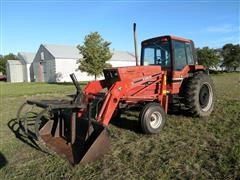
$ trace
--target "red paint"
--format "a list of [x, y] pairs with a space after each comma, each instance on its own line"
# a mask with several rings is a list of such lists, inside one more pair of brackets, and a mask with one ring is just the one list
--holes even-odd
[[[172, 71], [171, 69], [165, 70], [157, 65], [152, 65], [148, 66], [138, 66], [122, 67], [112, 68], [103, 72], [106, 73], [107, 79], [99, 81], [95, 81], [88, 83], [83, 91], [85, 94], [87, 104], [92, 102], [94, 98], [103, 97], [102, 105], [96, 118], [97, 121], [107, 127], [113, 115], [118, 109], [119, 105], [126, 106], [130, 104], [133, 104], [149, 102], [158, 102], [160, 106], [162, 106], [167, 113], [168, 109], [168, 94], [178, 94], [180, 90], [183, 79], [189, 76], [189, 73], [200, 70], [204, 70], [204, 67], [200, 65], [187, 65], [180, 71]], [[161, 37], [163, 41], [170, 39], [185, 42], [191, 42], [191, 40], [186, 39], [173, 36], [165, 36]], [[143, 40], [142, 44], [149, 42], [154, 41], [159, 39], [159, 37], [148, 40], [144, 41]], [[167, 81], [167, 77], [171, 77], [170, 81]], [[103, 88], [107, 89], [104, 94]], [[82, 117], [83, 113], [78, 113]]]
[[185, 42], [191, 43], [190, 42], [192, 41], [188, 39], [187, 39], [174, 36], [170, 36], [171, 39], [174, 40]]
[[[161, 83], [166, 76], [166, 72], [161, 70], [161, 66], [138, 66], [134, 67], [129, 67], [111, 68], [118, 72], [119, 80], [112, 84], [112, 85], [105, 94], [104, 102], [99, 113], [97, 117], [97, 121], [107, 126], [109, 123], [113, 114], [118, 107], [119, 102], [125, 102], [131, 104], [135, 104], [140, 102], [149, 101], [158, 101], [167, 111], [167, 105], [164, 103], [167, 103], [167, 95], [165, 93], [163, 94], [167, 87], [165, 83]], [[101, 81], [95, 81], [91, 82], [84, 88], [84, 92], [86, 96], [86, 100], [89, 104], [95, 97], [99, 96], [101, 91], [105, 88], [107, 83], [103, 80]], [[163, 101], [163, 97], [166, 100]]]
[[[110, 86], [105, 94], [104, 101], [100, 111], [96, 119], [97, 121], [106, 126], [108, 126], [109, 123], [113, 114], [116, 110], [118, 108], [119, 102], [124, 102], [127, 104], [135, 104], [148, 101], [157, 101], [164, 108], [167, 113], [168, 109], [168, 94], [178, 94], [181, 86], [181, 82], [167, 84], [167, 75], [166, 77], [167, 72], [162, 70], [160, 66], [135, 66], [131, 67], [126, 67], [112, 68], [111, 71], [116, 71], [118, 74], [118, 80]], [[95, 81], [88, 83], [84, 90], [85, 96], [88, 103], [92, 101], [95, 97], [100, 96], [100, 92], [107, 87], [105, 79], [100, 81]], [[186, 78], [189, 72], [199, 70], [203, 70], [203, 66], [197, 65], [188, 65], [181, 71], [176, 71], [172, 72], [173, 78]]]

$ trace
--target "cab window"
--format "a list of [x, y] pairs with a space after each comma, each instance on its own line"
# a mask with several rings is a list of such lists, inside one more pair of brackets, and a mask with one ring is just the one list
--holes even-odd
[[165, 41], [163, 42], [159, 41], [157, 42], [152, 42], [144, 44], [142, 48], [142, 56], [141, 60], [143, 65], [159, 65], [164, 68], [169, 68], [171, 67], [170, 50], [169, 41]]
[[186, 66], [187, 62], [187, 60], [185, 50], [185, 43], [183, 42], [178, 41], [174, 41], [174, 58], [175, 56], [174, 60], [175, 58], [174, 63], [174, 70], [181, 70]]
[[187, 60], [189, 65], [193, 65], [194, 63], [193, 57], [191, 44], [189, 43], [185, 43], [186, 48]]

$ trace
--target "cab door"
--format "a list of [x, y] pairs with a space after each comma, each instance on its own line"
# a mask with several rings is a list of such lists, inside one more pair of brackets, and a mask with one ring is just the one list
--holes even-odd
[[172, 44], [173, 52], [173, 59], [172, 84], [171, 83], [172, 93], [174, 94], [178, 94], [181, 86], [181, 84], [184, 78], [188, 76], [189, 69], [189, 65], [194, 65], [195, 62], [194, 61], [192, 49], [193, 49], [192, 44], [191, 42], [186, 42], [175, 40], [174, 39]]

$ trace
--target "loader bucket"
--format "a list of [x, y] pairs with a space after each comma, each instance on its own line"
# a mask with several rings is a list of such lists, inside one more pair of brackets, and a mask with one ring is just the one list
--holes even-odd
[[[19, 109], [17, 113], [17, 119], [19, 123], [19, 126], [27, 136], [33, 140], [37, 140], [41, 141], [38, 145], [44, 144], [47, 149], [59, 155], [67, 160], [73, 165], [80, 163], [86, 163], [94, 161], [98, 159], [109, 150], [108, 132], [105, 126], [95, 121], [90, 114], [91, 110], [87, 109], [88, 105], [85, 100], [85, 95], [82, 91], [78, 82], [74, 74], [71, 74], [70, 76], [77, 90], [73, 100], [65, 99], [34, 100], [27, 100]], [[76, 117], [78, 113], [79, 118]]]
[[44, 125], [40, 128], [38, 133], [40, 142], [46, 146], [49, 149], [62, 157], [70, 162], [70, 164], [75, 165], [81, 163], [86, 163], [94, 161], [100, 158], [109, 150], [109, 146], [108, 131], [103, 125], [96, 122], [91, 122], [86, 119], [76, 119], [76, 115], [74, 112], [70, 119], [63, 116], [50, 120]]

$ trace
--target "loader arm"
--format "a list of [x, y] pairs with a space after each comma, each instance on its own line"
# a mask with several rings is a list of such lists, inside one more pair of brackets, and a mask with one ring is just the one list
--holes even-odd
[[[140, 78], [126, 79], [121, 81], [117, 81], [114, 83], [112, 85], [105, 94], [103, 98], [103, 102], [101, 106], [100, 110], [96, 117], [96, 121], [103, 125], [107, 127], [112, 117], [114, 112], [118, 109], [119, 103], [125, 102], [135, 104], [141, 102], [148, 102], [155, 101], [159, 102], [161, 106], [163, 106], [167, 113], [167, 104], [168, 102], [166, 86], [166, 72], [156, 73], [153, 72], [151, 75], [144, 76]], [[94, 81], [89, 83], [83, 91], [88, 95], [88, 103], [100, 96], [101, 92], [106, 86], [106, 79], [101, 81]]]
[[121, 82], [116, 82], [110, 89], [106, 95], [106, 97], [101, 109], [97, 117], [97, 121], [101, 123], [107, 127], [111, 119], [113, 114], [117, 107], [119, 103], [119, 102], [123, 97], [125, 95], [128, 88], [128, 83], [120, 81]]

